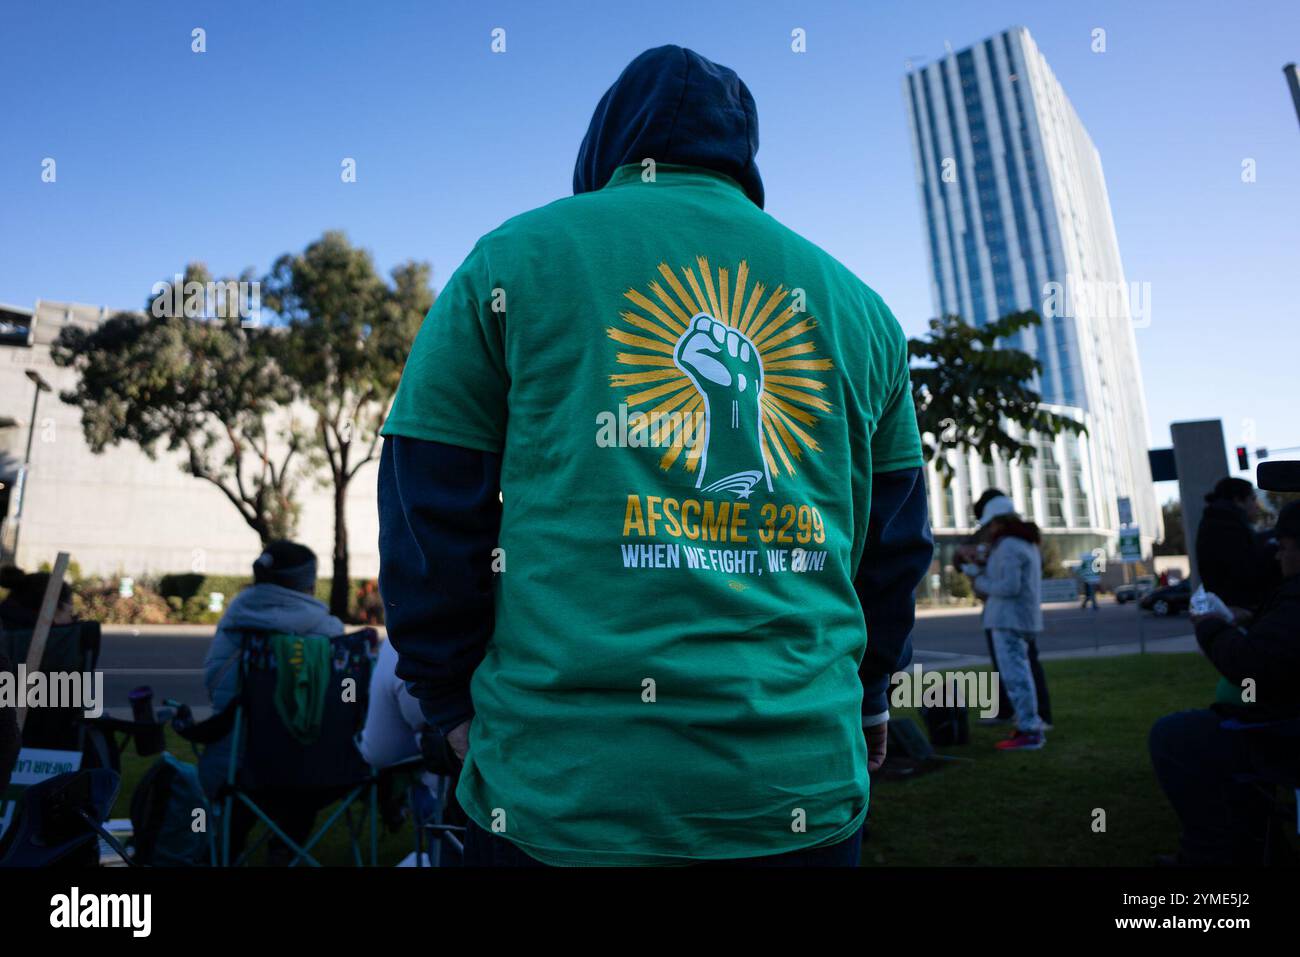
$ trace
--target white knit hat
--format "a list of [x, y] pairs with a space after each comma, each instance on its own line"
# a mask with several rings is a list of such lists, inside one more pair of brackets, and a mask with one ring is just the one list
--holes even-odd
[[987, 524], [993, 519], [1002, 515], [1015, 514], [1014, 501], [1003, 494], [992, 498], [986, 503], [978, 520], [981, 525]]

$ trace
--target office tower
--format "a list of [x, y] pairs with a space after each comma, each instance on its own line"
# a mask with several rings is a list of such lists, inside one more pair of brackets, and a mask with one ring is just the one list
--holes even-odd
[[1026, 29], [1014, 28], [907, 73], [903, 82], [923, 213], [935, 311], [982, 325], [1012, 312], [1033, 308], [1043, 316], [1043, 326], [1021, 333], [1008, 343], [1033, 354], [1044, 366], [1037, 384], [1045, 405], [1086, 425], [1087, 435], [1033, 439], [1041, 451], [1027, 467], [1002, 460], [986, 464], [974, 456], [953, 456], [956, 478], [946, 487], [932, 474], [931, 495], [936, 531], [951, 540], [973, 527], [972, 503], [986, 487], [999, 487], [1011, 494], [1019, 510], [1057, 541], [1062, 559], [1073, 560], [1099, 546], [1112, 554], [1121, 520], [1119, 499], [1128, 498], [1146, 552], [1163, 531], [1147, 458], [1146, 407], [1133, 329], [1150, 315], [1149, 285], [1126, 283], [1099, 154], [1062, 88]]

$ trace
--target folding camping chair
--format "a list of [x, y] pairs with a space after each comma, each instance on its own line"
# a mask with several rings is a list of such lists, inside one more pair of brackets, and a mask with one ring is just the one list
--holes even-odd
[[416, 866], [444, 867], [443, 852], [449, 850], [453, 865], [463, 864], [465, 829], [465, 816], [455, 799], [454, 778], [439, 776], [433, 789], [425, 788], [427, 798], [415, 791], [414, 782], [409, 797], [416, 842]]
[[[330, 660], [325, 689], [311, 688], [325, 697], [318, 732], [306, 739], [291, 732], [275, 700], [282, 661], [277, 660], [275, 633], [248, 630], [242, 634], [238, 663], [238, 692], [226, 708], [202, 722], [193, 723], [183, 708], [173, 721], [174, 730], [198, 749], [229, 737], [233, 741], [224, 780], [215, 798], [220, 836], [219, 865], [232, 867], [244, 863], [272, 835], [292, 852], [291, 865], [321, 866], [311, 852], [340, 819], [346, 820], [355, 864], [364, 865], [359, 839], [368, 819], [370, 864], [378, 863], [376, 779], [355, 745], [355, 737], [365, 720], [371, 663], [370, 649], [376, 635], [371, 628], [335, 638], [309, 637], [307, 641], [330, 641]], [[337, 800], [338, 804], [306, 840], [295, 841], [263, 806], [274, 799], [300, 802], [322, 808]], [[266, 827], [258, 839], [232, 859], [232, 826], [237, 805]], [[353, 822], [354, 805], [366, 801], [369, 812]]]
[[1236, 774], [1237, 782], [1256, 786], [1268, 802], [1269, 810], [1264, 841], [1264, 866], [1278, 863], [1278, 852], [1284, 833], [1277, 828], [1278, 821], [1289, 820], [1295, 823], [1295, 833], [1300, 834], [1300, 718], [1263, 722], [1250, 722], [1235, 718], [1227, 718], [1219, 726], [1229, 731], [1247, 734], [1252, 745], [1252, 771]]
[[106, 767], [63, 773], [33, 785], [23, 793], [14, 822], [0, 840], [0, 867], [76, 867], [96, 864], [99, 860], [98, 842], [103, 841], [130, 867], [134, 864], [126, 849], [104, 826], [119, 789], [120, 779], [117, 773]]
[[455, 788], [461, 766], [443, 735], [431, 727], [420, 734], [421, 755], [387, 768], [383, 773], [410, 772], [410, 779], [407, 788], [407, 806], [415, 837], [415, 867], [442, 867], [444, 851], [449, 852], [452, 864], [461, 864], [463, 859], [466, 816], [455, 799]]

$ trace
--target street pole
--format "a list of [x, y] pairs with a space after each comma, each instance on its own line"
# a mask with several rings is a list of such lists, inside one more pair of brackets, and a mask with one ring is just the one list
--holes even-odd
[[1139, 632], [1139, 636], [1140, 654], [1146, 654], [1145, 629], [1145, 621], [1140, 604], [1137, 609]]
[[39, 399], [42, 392], [51, 391], [51, 387], [35, 370], [27, 370], [26, 375], [33, 383], [34, 391], [29, 429], [19, 486], [19, 494], [15, 512], [15, 524], [12, 559], [15, 565], [18, 561], [18, 552], [19, 538], [22, 527], [24, 506], [26, 498], [31, 456]]

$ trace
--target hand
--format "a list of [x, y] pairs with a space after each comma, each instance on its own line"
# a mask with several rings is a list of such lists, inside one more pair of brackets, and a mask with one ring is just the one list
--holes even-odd
[[1241, 626], [1248, 625], [1253, 619], [1254, 615], [1251, 610], [1235, 606], [1230, 606], [1229, 611], [1234, 615], [1233, 624]]
[[471, 721], [465, 721], [448, 732], [445, 737], [448, 744], [457, 758], [463, 763], [468, 750], [469, 742], [468, 735]]
[[868, 751], [868, 761], [867, 768], [870, 774], [880, 769], [886, 759], [888, 722], [883, 722], [863, 729]]

